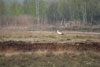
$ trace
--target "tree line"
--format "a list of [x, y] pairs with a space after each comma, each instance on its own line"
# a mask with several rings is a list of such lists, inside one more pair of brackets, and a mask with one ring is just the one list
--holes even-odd
[[[0, 0], [0, 17], [5, 16], [11, 16], [26, 15], [31, 15], [31, 16], [40, 18], [41, 21], [41, 19], [43, 20], [47, 20], [49, 24], [50, 23], [57, 23], [57, 21], [67, 22], [68, 21], [80, 21], [81, 23], [90, 24], [99, 24], [100, 18], [100, 0], [61, 0], [53, 1], [37, 0], [23, 0], [23, 2], [19, 2], [16, 0]], [[37, 9], [38, 7], [38, 11], [39, 11], [37, 15], [36, 12], [37, 14]], [[38, 1], [38, 6], [37, 4]]]

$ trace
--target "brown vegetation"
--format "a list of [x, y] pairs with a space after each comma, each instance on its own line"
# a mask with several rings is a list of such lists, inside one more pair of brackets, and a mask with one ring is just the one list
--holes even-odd
[[87, 50], [92, 51], [90, 50], [94, 51], [98, 51], [99, 53], [100, 49], [100, 43], [96, 42], [83, 42], [69, 43], [32, 43], [28, 42], [16, 41], [6, 41], [4, 42], [0, 42], [0, 51], [14, 50], [15, 51], [29, 51], [44, 50], [48, 50], [53, 51], [51, 50], [55, 51], [60, 50], [65, 50], [80, 51], [89, 51]]

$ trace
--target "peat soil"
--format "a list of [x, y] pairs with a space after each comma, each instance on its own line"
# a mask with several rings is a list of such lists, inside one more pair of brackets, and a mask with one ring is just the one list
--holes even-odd
[[16, 51], [24, 51], [25, 52], [30, 51], [45, 50], [51, 51], [64, 50], [80, 51], [93, 51], [100, 52], [100, 43], [98, 42], [75, 42], [61, 43], [35, 43], [20, 41], [3, 41], [5, 42], [0, 42], [0, 52], [5, 51], [11, 50]]

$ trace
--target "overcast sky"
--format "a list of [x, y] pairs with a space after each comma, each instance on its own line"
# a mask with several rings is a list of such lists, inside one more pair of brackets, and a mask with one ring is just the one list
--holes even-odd
[[[23, 2], [25, 0], [16, 0], [19, 2]], [[46, 1], [57, 1], [55, 0], [43, 0]], [[5, 1], [9, 1], [10, 0], [5, 0]], [[11, 0], [12, 1], [14, 0]]]

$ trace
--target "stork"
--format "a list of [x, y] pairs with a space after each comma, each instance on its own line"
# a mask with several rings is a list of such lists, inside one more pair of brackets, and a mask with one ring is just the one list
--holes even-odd
[[63, 33], [58, 30], [57, 29], [57, 34], [61, 35], [65, 35]]

